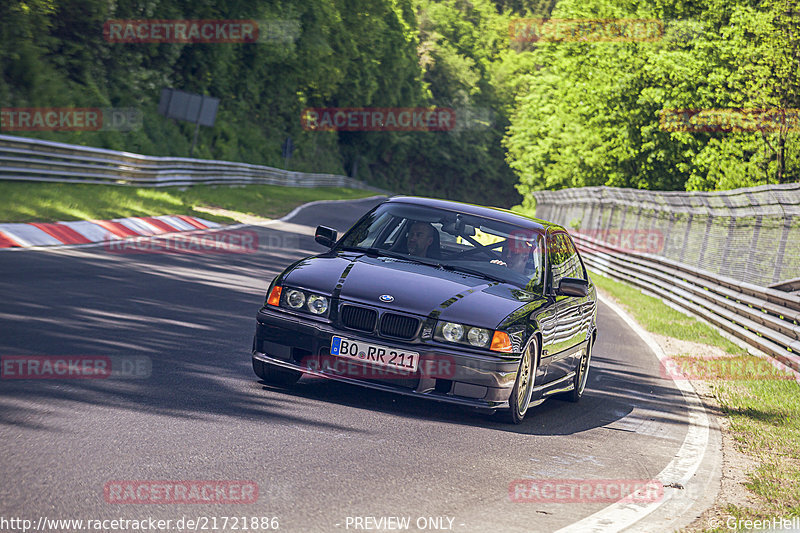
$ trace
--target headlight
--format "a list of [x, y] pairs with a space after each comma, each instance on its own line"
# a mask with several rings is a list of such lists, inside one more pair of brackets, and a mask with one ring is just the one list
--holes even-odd
[[471, 328], [468, 332], [467, 336], [469, 341], [471, 345], [478, 347], [484, 347], [488, 345], [490, 338], [490, 334], [489, 330], [481, 328]]
[[441, 341], [468, 345], [479, 348], [490, 348], [494, 332], [493, 330], [456, 323], [450, 322], [439, 322], [435, 330], [434, 338]]
[[287, 292], [286, 301], [289, 306], [294, 309], [298, 309], [302, 308], [305, 303], [306, 299], [305, 294], [301, 291], [295, 289]]
[[463, 337], [464, 329], [462, 325], [454, 323], [449, 322], [444, 325], [442, 329], [442, 333], [445, 339], [450, 342], [459, 342]]
[[299, 289], [292, 289], [284, 287], [282, 292], [278, 286], [277, 291], [273, 289], [273, 293], [270, 297], [270, 301], [274, 306], [278, 300], [280, 307], [313, 314], [319, 316], [327, 316], [330, 306], [329, 297], [312, 293]]
[[314, 314], [321, 315], [327, 311], [328, 307], [328, 300], [326, 297], [318, 295], [309, 295], [307, 306], [309, 311]]

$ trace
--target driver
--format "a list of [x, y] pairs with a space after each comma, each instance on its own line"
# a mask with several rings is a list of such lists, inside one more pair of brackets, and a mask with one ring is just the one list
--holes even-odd
[[409, 230], [407, 238], [407, 250], [410, 255], [422, 257], [426, 257], [430, 247], [433, 242], [436, 229], [429, 223], [419, 221], [412, 224]]

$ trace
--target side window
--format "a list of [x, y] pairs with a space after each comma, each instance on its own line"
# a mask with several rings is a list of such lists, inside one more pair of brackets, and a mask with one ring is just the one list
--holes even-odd
[[396, 219], [394, 222], [396, 225], [391, 231], [384, 241], [385, 248], [389, 248], [396, 243], [398, 238], [401, 234], [401, 229], [403, 228], [403, 224], [398, 223], [403, 219]]
[[566, 258], [563, 250], [564, 250], [561, 239], [561, 234], [555, 233], [550, 233], [547, 240], [548, 244], [548, 260], [551, 278], [552, 287], [557, 288], [560, 281], [564, 276]]
[[347, 240], [346, 245], [368, 247], [374, 246], [376, 239], [382, 231], [386, 229], [385, 227], [393, 217], [388, 213], [384, 213], [379, 216], [372, 219], [368, 224], [362, 224], [358, 231], [352, 234]]
[[552, 233], [548, 237], [548, 256], [552, 283], [552, 287], [556, 288], [562, 278], [569, 277], [585, 279], [582, 265], [573, 244], [568, 236], [564, 233]]
[[585, 272], [577, 252], [571, 239], [567, 234], [561, 234], [562, 239], [564, 242], [565, 249], [569, 256], [568, 260], [571, 266], [569, 272], [565, 277], [577, 278], [582, 279], [586, 279]]

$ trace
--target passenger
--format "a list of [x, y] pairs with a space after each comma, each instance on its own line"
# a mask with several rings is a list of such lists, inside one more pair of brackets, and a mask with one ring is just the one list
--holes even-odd
[[514, 237], [509, 237], [506, 242], [501, 253], [502, 260], [496, 259], [492, 260], [491, 263], [506, 266], [510, 269], [522, 275], [528, 276], [533, 273], [533, 269], [530, 269], [528, 264], [533, 250], [532, 244], [527, 240]]

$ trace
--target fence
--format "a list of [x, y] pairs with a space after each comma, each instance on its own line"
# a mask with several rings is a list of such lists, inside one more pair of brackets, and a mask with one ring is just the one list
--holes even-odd
[[536, 192], [537, 216], [570, 227], [588, 267], [613, 278], [625, 281], [656, 294], [674, 305], [699, 316], [800, 372], [800, 183], [780, 186], [767, 186], [712, 193], [658, 192], [600, 187]]
[[13, 136], [0, 135], [0, 180], [15, 180], [123, 185], [130, 185], [143, 187], [188, 186], [202, 184], [240, 185], [249, 184], [270, 184], [297, 187], [342, 187], [364, 189], [383, 193], [387, 192], [349, 177], [329, 174], [303, 173], [256, 165], [223, 161], [167, 157], [157, 157]]

